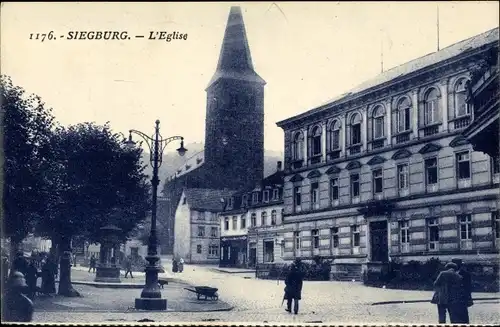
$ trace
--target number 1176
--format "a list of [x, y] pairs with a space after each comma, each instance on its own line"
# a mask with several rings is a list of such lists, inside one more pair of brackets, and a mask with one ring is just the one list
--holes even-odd
[[48, 40], [54, 40], [55, 38], [52, 31], [48, 33], [31, 33], [30, 36], [30, 40], [39, 40], [42, 42], [43, 42], [47, 39]]

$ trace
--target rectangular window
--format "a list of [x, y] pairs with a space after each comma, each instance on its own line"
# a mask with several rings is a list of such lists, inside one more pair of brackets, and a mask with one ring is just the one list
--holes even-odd
[[319, 207], [319, 183], [317, 182], [315, 182], [311, 184], [311, 205], [313, 209], [318, 209]]
[[460, 225], [460, 248], [463, 249], [472, 249], [472, 215], [468, 214], [463, 214], [465, 215], [460, 215], [457, 217], [459, 221]]
[[215, 257], [219, 255], [218, 254], [219, 246], [215, 245], [210, 245], [209, 248], [209, 256]]
[[401, 189], [407, 189], [409, 184], [409, 168], [408, 164], [402, 164], [397, 166], [397, 170], [398, 188]]
[[253, 213], [251, 215], [251, 227], [256, 227], [256, 215], [257, 214]]
[[319, 249], [319, 245], [320, 241], [319, 236], [319, 230], [312, 230], [313, 247], [315, 249]]
[[351, 126], [352, 134], [352, 144], [350, 145], [356, 145], [361, 143], [361, 124], [356, 124]]
[[428, 250], [431, 251], [438, 251], [439, 249], [439, 232], [438, 219], [436, 218], [431, 218], [427, 220], [428, 238]]
[[219, 236], [216, 234], [218, 234], [217, 227], [211, 227], [211, 237], [215, 237]]
[[184, 197], [182, 203], [184, 205], [186, 205], [187, 201], [187, 199], [188, 198]]
[[401, 221], [399, 222], [400, 232], [400, 251], [404, 253], [409, 252], [410, 248], [410, 237], [409, 226], [409, 222], [410, 221], [406, 220], [405, 221]]
[[332, 203], [337, 200], [339, 199], [339, 191], [338, 178], [332, 178], [330, 181], [330, 194]]
[[233, 198], [231, 197], [228, 198], [227, 208], [229, 209], [233, 207]]
[[197, 245], [197, 253], [200, 254], [202, 253], [202, 245]]
[[242, 206], [244, 207], [248, 206], [248, 197], [247, 195], [243, 195], [242, 200]]
[[242, 216], [241, 219], [241, 229], [245, 229], [246, 227], [246, 217]]
[[332, 136], [331, 145], [331, 150], [336, 150], [340, 148], [340, 132], [339, 130], [335, 130], [331, 132], [331, 138]]
[[351, 196], [354, 197], [358, 197], [360, 193], [359, 176], [359, 174], [354, 174], [350, 176], [351, 188]]
[[374, 194], [378, 194], [383, 192], [383, 176], [382, 169], [377, 169], [373, 171], [373, 187]]
[[374, 139], [382, 138], [384, 135], [384, 117], [378, 117], [374, 119]]
[[263, 201], [267, 203], [268, 201], [269, 203], [269, 192], [270, 191], [266, 190], [263, 193]]
[[398, 132], [402, 132], [410, 130], [410, 124], [411, 120], [410, 113], [410, 107], [406, 107], [406, 108], [398, 110], [398, 113], [396, 117], [397, 120]]
[[257, 204], [259, 200], [259, 194], [258, 192], [254, 192], [252, 196], [252, 202], [253, 204]]
[[494, 175], [499, 174], [500, 172], [500, 156], [499, 156], [491, 159], [492, 171]]
[[229, 230], [229, 219], [230, 218], [226, 217], [224, 219], [224, 230]]
[[359, 247], [360, 245], [360, 235], [359, 226], [355, 225], [354, 225], [352, 227], [351, 225], [352, 243], [353, 247]]
[[273, 200], [278, 200], [279, 198], [279, 189], [274, 189], [273, 192]]
[[235, 230], [237, 229], [237, 218], [238, 217], [234, 216], [232, 218], [232, 229]]
[[300, 237], [300, 233], [301, 232], [297, 231], [295, 232], [294, 233], [294, 246], [295, 250], [299, 250], [301, 247]]
[[198, 226], [198, 237], [204, 237], [205, 235], [205, 226]]
[[331, 245], [332, 249], [337, 249], [339, 246], [339, 241], [338, 228], [336, 227], [332, 227], [330, 231], [331, 231]]
[[204, 221], [205, 221], [206, 218], [205, 213], [206, 212], [202, 211], [200, 213], [199, 211], [198, 218], [199, 220]]
[[471, 175], [470, 160], [470, 155], [468, 151], [464, 152], [458, 153], [456, 155], [456, 163], [457, 175], [458, 179], [470, 179]]
[[500, 239], [500, 216], [499, 211], [495, 211], [491, 213], [492, 217], [493, 231], [494, 234], [496, 239]]
[[300, 211], [301, 209], [301, 187], [295, 187], [294, 190], [294, 203], [295, 211]]
[[437, 184], [438, 179], [438, 175], [437, 158], [429, 158], [431, 159], [426, 159], [424, 162], [425, 166], [426, 184], [428, 185], [432, 185]]

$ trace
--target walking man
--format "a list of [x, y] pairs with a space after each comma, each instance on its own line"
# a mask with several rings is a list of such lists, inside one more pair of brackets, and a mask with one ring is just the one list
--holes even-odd
[[95, 273], [96, 269], [96, 259], [94, 255], [92, 255], [90, 259], [89, 265], [89, 269], [88, 271], [90, 274], [91, 270]]
[[287, 276], [285, 280], [285, 299], [287, 299], [287, 306], [286, 311], [291, 313], [292, 307], [292, 299], [294, 303], [294, 314], [298, 314], [299, 306], [299, 300], [301, 300], [301, 292], [303, 284], [303, 274], [301, 270], [301, 263], [300, 259], [297, 259], [292, 263], [290, 271]]
[[452, 259], [452, 262], [456, 264], [458, 268], [458, 273], [462, 278], [462, 283], [459, 295], [459, 300], [457, 305], [459, 306], [458, 312], [459, 314], [459, 323], [468, 324], [470, 323], [468, 308], [473, 305], [472, 295], [471, 294], [472, 290], [472, 286], [471, 275], [465, 268], [461, 259]]
[[462, 284], [462, 277], [457, 273], [458, 267], [455, 263], [446, 263], [444, 271], [440, 272], [434, 283], [435, 292], [431, 302], [437, 305], [438, 313], [438, 319], [440, 324], [446, 324], [446, 312], [448, 311], [450, 318], [450, 324], [459, 323], [460, 315], [459, 295]]
[[130, 273], [131, 278], [134, 278], [132, 274], [132, 261], [130, 256], [125, 259], [125, 278], [128, 278], [128, 274]]

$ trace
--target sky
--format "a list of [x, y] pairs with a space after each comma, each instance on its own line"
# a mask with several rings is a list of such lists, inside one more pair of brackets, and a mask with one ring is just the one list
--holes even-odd
[[[265, 149], [283, 152], [283, 131], [276, 126], [277, 122], [316, 107], [380, 73], [383, 51], [383, 66], [386, 70], [435, 51], [437, 47], [437, 9], [439, 5], [439, 41], [441, 48], [499, 26], [499, 2], [448, 2], [282, 2], [152, 3], [45, 3], [1, 3], [1, 72], [12, 77], [14, 83], [42, 97], [60, 123], [65, 125], [88, 121], [104, 124], [109, 121], [113, 131], [126, 133], [131, 128], [153, 135], [155, 119], [160, 119], [162, 136], [182, 135], [187, 143], [204, 142], [206, 97], [205, 89], [215, 70], [230, 6], [241, 5], [255, 71], [268, 82], [265, 88]], [[71, 31], [127, 31], [131, 40], [69, 40], [59, 37]], [[149, 31], [187, 34], [187, 39], [170, 41], [148, 40]], [[51, 32], [56, 36], [57, 40], [36, 40], [36, 34]], [[144, 39], [136, 39], [134, 35], [146, 35]]]

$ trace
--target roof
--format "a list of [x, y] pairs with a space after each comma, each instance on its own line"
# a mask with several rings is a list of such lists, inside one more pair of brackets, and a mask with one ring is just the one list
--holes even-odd
[[204, 161], [204, 150], [203, 150], [196, 153], [185, 161], [182, 165], [177, 168], [173, 175], [168, 178], [169, 180], [173, 178], [177, 178], [186, 174], [199, 168], [203, 165]]
[[235, 193], [235, 191], [231, 190], [203, 189], [205, 188], [188, 188], [184, 189], [184, 193], [187, 199], [187, 202], [191, 210], [218, 212], [222, 211], [225, 202], [220, 199], [224, 199]]
[[239, 6], [233, 6], [230, 10], [219, 57], [218, 65], [215, 73], [208, 85], [207, 89], [219, 79], [224, 78], [235, 79], [264, 84], [265, 82], [255, 71], [253, 65], [241, 9]]
[[413, 60], [388, 70], [380, 74], [375, 77], [364, 82], [347, 92], [338, 96], [315, 108], [300, 114], [286, 119], [277, 123], [278, 126], [282, 126], [287, 123], [295, 120], [326, 109], [334, 105], [346, 102], [352, 100], [361, 96], [368, 91], [376, 87], [409, 75], [418, 71], [453, 58], [461, 54], [481, 47], [491, 43], [498, 42], [499, 38], [499, 29], [498, 27], [461, 41], [435, 52]]

